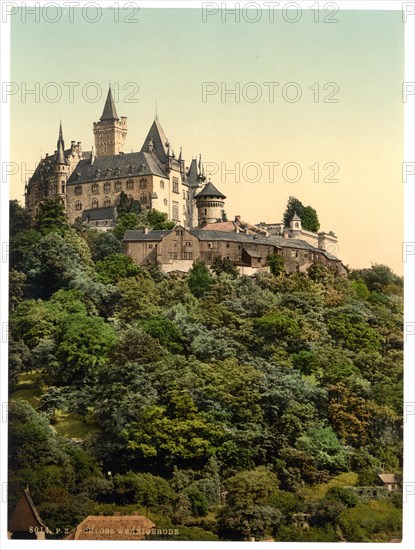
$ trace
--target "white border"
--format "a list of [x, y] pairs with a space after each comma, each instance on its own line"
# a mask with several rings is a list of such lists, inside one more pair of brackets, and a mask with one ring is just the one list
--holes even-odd
[[[49, 540], [41, 541], [7, 540], [7, 507], [4, 503], [5, 480], [7, 479], [7, 435], [6, 422], [8, 396], [7, 389], [7, 346], [1, 342], [1, 395], [2, 407], [1, 430], [1, 461], [2, 501], [0, 513], [0, 548], [20, 550], [33, 548], [54, 550], [62, 544], [65, 548], [92, 549], [134, 548], [153, 549], [167, 548], [172, 549], [194, 548], [196, 543], [198, 549], [228, 549], [245, 548], [247, 543], [187, 541], [176, 542], [146, 541], [133, 542], [119, 541], [81, 541], [59, 541]], [[2, 260], [0, 266], [0, 321], [7, 324], [8, 299], [8, 265], [5, 254], [8, 238], [8, 209], [9, 189], [2, 176], [0, 191], [0, 232], [2, 247]], [[415, 482], [414, 453], [415, 415], [408, 415], [405, 425], [404, 448], [404, 482], [410, 483]], [[411, 550], [415, 548], [414, 520], [415, 516], [415, 496], [411, 495], [404, 507], [404, 535], [402, 544], [387, 543], [387, 549]], [[405, 347], [405, 404], [415, 404], [414, 390], [415, 384], [414, 368], [415, 346], [415, 337], [409, 337]], [[341, 0], [334, 3], [342, 10], [400, 10], [404, 4], [414, 4], [414, 2]], [[404, 241], [415, 243], [414, 210], [415, 201], [414, 180], [412, 175], [405, 184], [405, 224]], [[415, 256], [411, 256], [405, 264], [405, 322], [415, 322], [414, 305]], [[414, 97], [405, 104], [405, 162], [413, 163], [415, 146], [414, 139]], [[0, 157], [1, 163], [10, 162], [10, 105], [0, 102], [1, 146]], [[405, 24], [405, 82], [414, 82], [414, 35], [415, 15], [412, 21]], [[1, 81], [10, 81], [10, 17], [7, 24], [1, 23]], [[137, 0], [136, 4], [143, 8], [200, 8], [207, 3], [199, 0], [141, 1]], [[330, 549], [340, 543], [276, 543], [267, 544], [282, 549], [313, 548], [317, 549], [324, 548]], [[264, 0], [234, 2], [215, 0], [212, 4], [222, 5], [231, 10], [238, 2], [241, 8], [248, 4], [256, 4], [268, 9]], [[385, 543], [344, 543], [343, 547], [372, 550], [385, 547]], [[52, 3], [47, 0], [10, 1], [4, 0], [2, 4], [34, 6], [42, 6]], [[315, 1], [296, 0], [303, 11], [315, 6]], [[94, 0], [103, 8], [116, 4], [115, 0]], [[76, 0], [80, 7], [92, 3], [88, 0]], [[263, 547], [263, 543], [250, 543], [249, 547]], [[129, 3], [124, 0], [117, 0], [120, 7]], [[293, 2], [281, 0], [280, 7]], [[328, 2], [320, 1], [321, 6]]]

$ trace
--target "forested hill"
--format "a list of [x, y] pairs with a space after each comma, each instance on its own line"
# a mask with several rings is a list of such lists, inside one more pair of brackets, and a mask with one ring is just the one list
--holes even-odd
[[73, 528], [89, 514], [140, 511], [160, 526], [177, 526], [180, 533], [175, 539], [246, 540], [250, 538], [301, 541], [386, 541], [400, 536], [402, 494], [398, 491], [387, 495], [377, 476], [380, 471], [400, 475], [402, 450], [402, 280], [387, 267], [379, 264], [342, 277], [320, 266], [311, 267], [308, 274], [267, 274], [238, 278], [229, 262], [217, 263], [215, 275], [197, 262], [188, 276], [166, 276], [156, 267], [137, 267], [121, 253], [122, 229], [104, 233], [80, 225], [69, 229], [58, 206], [47, 200], [33, 226], [29, 225], [22, 208], [15, 201], [11, 205], [10, 308], [10, 467], [9, 502], [12, 509], [26, 484], [44, 522], [57, 537], [60, 530]]

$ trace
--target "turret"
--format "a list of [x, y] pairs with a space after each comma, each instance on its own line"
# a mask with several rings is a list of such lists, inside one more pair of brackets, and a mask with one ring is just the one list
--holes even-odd
[[66, 183], [68, 178], [70, 174], [70, 166], [65, 156], [65, 152], [62, 128], [62, 124], [60, 121], [59, 135], [57, 145], [57, 149], [56, 156], [54, 164], [53, 169], [55, 176], [54, 195], [59, 198], [62, 204], [66, 205]]
[[200, 192], [194, 196], [198, 213], [198, 224], [200, 227], [209, 223], [214, 223], [222, 220], [222, 215], [224, 204], [224, 200], [226, 197], [209, 181]]
[[290, 223], [290, 227], [292, 231], [300, 231], [302, 230], [301, 219], [297, 214], [296, 211]]

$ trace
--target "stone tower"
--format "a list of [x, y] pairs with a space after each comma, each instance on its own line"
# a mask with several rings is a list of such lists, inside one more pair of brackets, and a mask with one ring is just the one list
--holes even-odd
[[65, 150], [62, 129], [62, 124], [60, 123], [59, 135], [57, 144], [57, 148], [56, 157], [53, 168], [54, 173], [55, 177], [55, 182], [53, 191], [53, 195], [60, 200], [60, 201], [66, 208], [66, 183], [68, 178], [70, 174], [70, 166], [68, 161], [65, 157]]
[[127, 131], [127, 118], [123, 117], [119, 118], [117, 114], [112, 94], [111, 88], [109, 88], [108, 94], [102, 115], [99, 122], [93, 123], [93, 130], [95, 138], [95, 149], [97, 157], [104, 157], [116, 155], [123, 151], [123, 147], [126, 139]]
[[219, 192], [210, 180], [201, 191], [194, 196], [198, 213], [198, 224], [200, 227], [209, 223], [214, 223], [222, 220], [224, 201], [226, 198], [220, 191]]

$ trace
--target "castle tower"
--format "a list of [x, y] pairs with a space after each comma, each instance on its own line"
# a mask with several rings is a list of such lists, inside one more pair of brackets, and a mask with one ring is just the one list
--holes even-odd
[[109, 88], [108, 94], [102, 115], [99, 122], [93, 123], [93, 130], [95, 138], [95, 149], [97, 157], [105, 157], [119, 154], [123, 149], [127, 133], [127, 118], [123, 117], [119, 118], [117, 114], [112, 94], [111, 88]]
[[66, 206], [66, 183], [68, 178], [70, 174], [70, 167], [69, 163], [65, 157], [65, 150], [62, 129], [62, 124], [60, 123], [59, 135], [58, 139], [57, 146], [56, 158], [54, 163], [53, 170], [55, 175], [54, 196], [55, 196]]
[[219, 191], [216, 188], [210, 180], [201, 191], [194, 196], [198, 213], [198, 224], [200, 227], [209, 223], [214, 223], [222, 220], [223, 209], [225, 196]]

